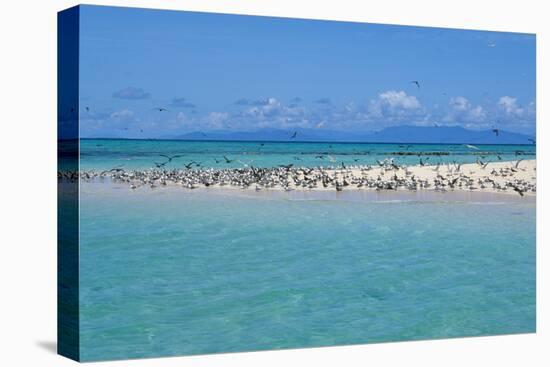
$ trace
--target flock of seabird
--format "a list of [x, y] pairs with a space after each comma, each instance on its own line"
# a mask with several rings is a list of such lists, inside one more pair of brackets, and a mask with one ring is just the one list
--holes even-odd
[[308, 168], [304, 167], [295, 167], [291, 164], [270, 168], [257, 168], [252, 166], [240, 168], [220, 169], [197, 167], [193, 169], [191, 164], [185, 169], [164, 169], [163, 166], [148, 170], [126, 170], [119, 166], [105, 171], [84, 170], [77, 174], [73, 172], [58, 172], [58, 178], [72, 180], [79, 178], [85, 181], [89, 181], [110, 179], [115, 182], [127, 183], [132, 190], [142, 186], [153, 188], [169, 185], [175, 185], [188, 189], [204, 187], [226, 187], [261, 190], [274, 189], [282, 189], [289, 191], [296, 189], [330, 189], [340, 191], [351, 189], [395, 190], [402, 189], [411, 190], [432, 189], [437, 191], [458, 190], [475, 190], [492, 189], [498, 191], [514, 191], [521, 195], [537, 192], [535, 182], [516, 177], [516, 173], [526, 169], [521, 167], [522, 159], [505, 166], [501, 164], [496, 168], [488, 168], [489, 162], [478, 161], [479, 169], [485, 171], [483, 175], [476, 174], [476, 171], [464, 172], [462, 164], [456, 163], [439, 164], [424, 168], [435, 171], [429, 178], [421, 178], [410, 170], [411, 166], [399, 165], [390, 157], [382, 161], [377, 161], [377, 165], [337, 166]]

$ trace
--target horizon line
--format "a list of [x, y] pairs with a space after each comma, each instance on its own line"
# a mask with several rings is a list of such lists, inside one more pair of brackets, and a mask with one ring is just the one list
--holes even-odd
[[140, 141], [174, 141], [197, 142], [229, 142], [252, 143], [304, 143], [313, 144], [317, 143], [338, 144], [377, 144], [420, 145], [463, 145], [467, 144], [509, 146], [536, 146], [536, 144], [528, 143], [483, 143], [461, 142], [446, 143], [418, 142], [380, 142], [358, 141], [339, 141], [335, 140], [331, 141], [313, 140], [308, 140], [306, 141], [293, 139], [291, 140], [270, 140], [252, 139], [248, 140], [238, 139], [193, 139], [171, 138], [131, 138], [109, 137], [78, 137], [80, 138], [60, 139], [58, 141], [92, 140], [117, 140]]

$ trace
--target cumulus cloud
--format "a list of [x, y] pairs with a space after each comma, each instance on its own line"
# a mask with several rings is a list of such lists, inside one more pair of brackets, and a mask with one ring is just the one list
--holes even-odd
[[504, 96], [499, 99], [498, 103], [498, 107], [507, 115], [515, 117], [523, 117], [526, 111], [525, 109], [519, 106], [517, 102], [517, 98], [506, 96]]
[[252, 99], [242, 98], [234, 102], [235, 106], [230, 109], [196, 113], [195, 105], [183, 97], [172, 98], [171, 106], [183, 108], [179, 111], [174, 111], [163, 114], [141, 114], [140, 110], [121, 109], [115, 112], [110, 111], [101, 117], [94, 112], [87, 113], [86, 131], [97, 131], [93, 135], [100, 135], [106, 132], [139, 132], [141, 128], [154, 131], [160, 136], [176, 135], [182, 133], [193, 131], [226, 130], [237, 131], [252, 131], [264, 128], [287, 129], [304, 128], [325, 130], [370, 131], [398, 125], [457, 125], [473, 129], [487, 129], [495, 126], [512, 131], [526, 131], [533, 128], [536, 109], [534, 101], [522, 106], [516, 97], [504, 96], [491, 103], [477, 105], [463, 96], [451, 97], [446, 104], [423, 105], [417, 97], [402, 90], [389, 90], [381, 92], [373, 98], [340, 104], [334, 103], [327, 97], [312, 101], [314, 103], [300, 103], [299, 97], [283, 101], [274, 97]]
[[111, 113], [109, 117], [115, 119], [128, 119], [134, 116], [134, 112], [130, 110], [126, 109], [125, 109]]
[[533, 129], [536, 119], [536, 106], [534, 101], [530, 102], [527, 106], [523, 106], [519, 103], [517, 98], [509, 96], [501, 96], [497, 103], [496, 114], [498, 121], [505, 126], [513, 130], [519, 130], [531, 127]]
[[230, 114], [226, 112], [211, 112], [205, 115], [198, 117], [190, 116], [184, 112], [180, 112], [176, 115], [176, 119], [170, 123], [170, 129], [175, 130], [214, 130], [226, 129], [228, 126]]
[[315, 99], [315, 103], [320, 104], [327, 105], [332, 103], [331, 99], [327, 97], [322, 97], [324, 98], [320, 98], [316, 100]]
[[365, 118], [382, 122], [390, 123], [400, 121], [409, 122], [411, 123], [425, 115], [425, 111], [420, 102], [415, 96], [407, 95], [407, 93], [403, 91], [390, 90], [379, 94], [377, 98], [370, 101]]
[[[474, 127], [477, 122], [478, 125], [487, 121], [487, 111], [480, 105], [475, 106], [466, 98], [462, 96], [458, 96], [456, 97], [452, 97], [449, 102], [450, 109], [444, 119], [445, 122], [462, 123], [467, 127]], [[478, 126], [483, 128], [483, 125]]]
[[131, 87], [127, 87], [125, 88], [120, 90], [113, 93], [113, 97], [118, 99], [139, 100], [146, 99], [150, 98], [151, 94], [147, 92], [141, 88]]
[[196, 105], [193, 103], [187, 101], [186, 98], [182, 97], [174, 97], [170, 105], [174, 107], [189, 108], [196, 108]]
[[234, 102], [235, 105], [246, 106], [264, 106], [269, 104], [270, 102], [270, 98], [266, 99], [262, 99], [252, 100], [245, 98], [241, 98]]

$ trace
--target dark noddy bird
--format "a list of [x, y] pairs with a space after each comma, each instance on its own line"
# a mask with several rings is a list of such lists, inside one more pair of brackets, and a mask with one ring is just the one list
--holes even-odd
[[519, 192], [517, 193], [521, 195], [519, 196], [524, 196], [523, 190], [521, 190], [518, 186], [514, 185], [511, 185], [514, 191]]
[[198, 164], [194, 161], [189, 162], [191, 163], [185, 164], [184, 163], [185, 168], [189, 170], [190, 169], [192, 168], [193, 164]]
[[124, 165], [121, 165], [117, 166], [108, 170], [103, 171], [99, 174], [102, 175], [106, 174], [104, 173], [116, 172], [120, 172], [124, 171], [121, 167], [125, 166]]
[[515, 166], [516, 170], [518, 167], [520, 162], [524, 160], [523, 159], [519, 159], [516, 163]]
[[156, 107], [152, 109], [160, 112], [167, 112], [168, 110], [166, 108], [162, 107]]
[[499, 134], [499, 129], [494, 128], [493, 130], [492, 128], [492, 132], [495, 133], [495, 134], [498, 138]]
[[158, 155], [165, 158], [169, 160], [167, 161], [170, 162], [174, 159], [177, 158], [184, 156], [182, 155], [175, 155], [171, 156], [163, 154]]
[[420, 85], [419, 81], [415, 80], [409, 82], [416, 85], [418, 89], [420, 89]]
[[451, 182], [450, 180], [449, 185], [451, 188], [454, 188], [455, 185], [459, 178], [460, 177], [458, 177], [454, 178]]
[[290, 138], [292, 139], [296, 138], [296, 137], [298, 133], [296, 130]]
[[224, 155], [223, 158], [225, 159], [226, 163], [231, 163], [235, 160], [233, 158], [232, 160], [227, 157]]

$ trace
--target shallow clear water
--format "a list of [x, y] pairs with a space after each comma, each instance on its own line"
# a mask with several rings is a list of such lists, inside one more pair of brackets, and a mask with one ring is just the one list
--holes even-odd
[[81, 196], [80, 259], [81, 344], [83, 360], [110, 359], [303, 347], [528, 332], [535, 332], [535, 205], [533, 200], [523, 200], [453, 201], [453, 193], [420, 200], [412, 196], [369, 196], [365, 193], [343, 196], [333, 193], [239, 193], [220, 190], [130, 190], [97, 183], [83, 185]]
[[[420, 156], [425, 163], [450, 162], [474, 163], [478, 158], [487, 161], [512, 160], [520, 158], [535, 159], [535, 145], [477, 145], [477, 150], [464, 145], [416, 144], [330, 143], [273, 142], [197, 141], [159, 140], [112, 140], [82, 139], [80, 143], [81, 169], [109, 169], [116, 166], [121, 166], [125, 169], [147, 169], [155, 167], [155, 162], [162, 163], [168, 160], [160, 155], [183, 155], [174, 159], [163, 167], [169, 169], [180, 168], [192, 161], [200, 163], [203, 167], [226, 168], [235, 168], [251, 165], [259, 167], [271, 167], [283, 164], [293, 164], [297, 166], [336, 166], [343, 163], [347, 165], [376, 164], [376, 160], [394, 158], [398, 164], [419, 164], [420, 158], [416, 153], [449, 153], [441, 156], [432, 155]], [[227, 164], [224, 155], [232, 162]]]

